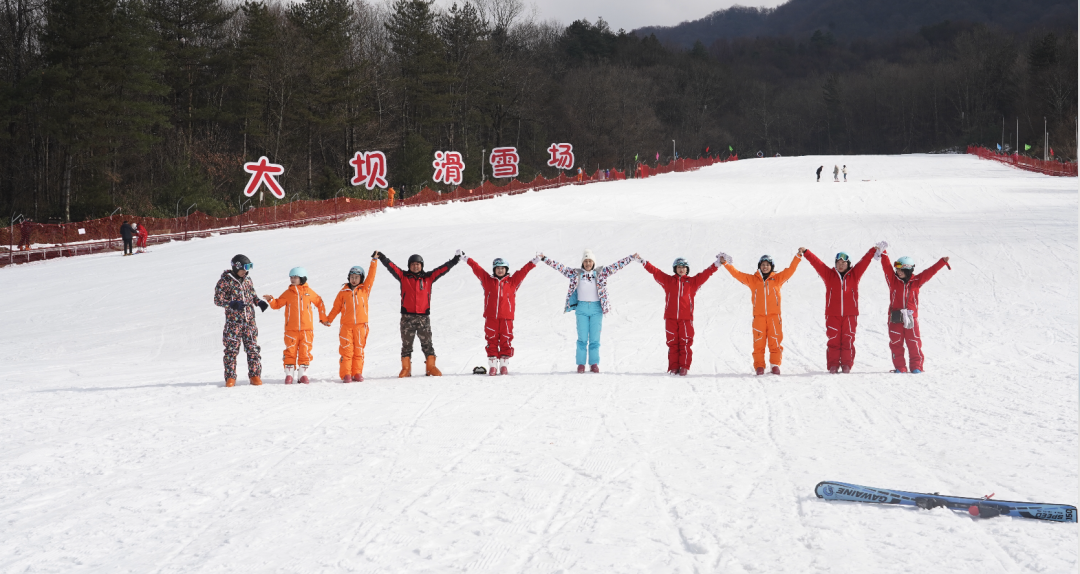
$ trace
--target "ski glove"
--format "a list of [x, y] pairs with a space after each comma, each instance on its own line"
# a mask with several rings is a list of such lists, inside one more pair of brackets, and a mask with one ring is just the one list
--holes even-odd
[[530, 261], [535, 265], [539, 264], [540, 258], [541, 257], [537, 256]]
[[262, 312], [265, 312], [269, 305], [266, 301], [260, 299], [256, 301], [257, 306], [259, 307]]
[[883, 250], [887, 248], [888, 246], [887, 242], [881, 241], [875, 245], [876, 249], [874, 256], [874, 260], [880, 260]]
[[733, 263], [732, 257], [726, 253], [720, 252], [722, 253], [717, 254], [717, 262], [718, 266], [722, 266], [726, 263]]
[[455, 256], [460, 260], [468, 261], [468, 258], [460, 249], [456, 251]]

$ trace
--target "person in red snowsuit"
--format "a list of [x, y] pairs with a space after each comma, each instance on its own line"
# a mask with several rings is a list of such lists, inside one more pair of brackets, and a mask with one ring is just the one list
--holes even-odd
[[673, 262], [673, 275], [666, 274], [635, 253], [634, 258], [643, 264], [646, 269], [665, 291], [665, 321], [666, 341], [668, 348], [668, 374], [676, 374], [686, 376], [692, 361], [692, 347], [694, 335], [693, 319], [694, 301], [697, 291], [719, 268], [719, 260], [694, 276], [689, 276], [689, 267], [687, 261], [680, 257]]
[[508, 375], [508, 363], [514, 352], [512, 345], [516, 298], [516, 292], [524, 278], [536, 265], [539, 259], [535, 258], [513, 274], [509, 275], [509, 267], [502, 258], [496, 258], [493, 263], [493, 270], [491, 275], [472, 258], [464, 257], [476, 276], [480, 280], [484, 290], [484, 308], [486, 349], [489, 365], [489, 375]]
[[834, 267], [828, 267], [814, 254], [809, 250], [804, 252], [804, 256], [814, 268], [825, 283], [826, 289], [826, 327], [828, 340], [827, 345], [827, 367], [830, 373], [850, 373], [855, 355], [854, 343], [859, 312], [858, 307], [858, 285], [876, 251], [876, 247], [871, 247], [859, 261], [852, 266], [848, 255], [842, 252], [837, 254]]
[[140, 253], [145, 252], [147, 244], [148, 231], [145, 225], [139, 225], [136, 231], [137, 237], [137, 245]]
[[441, 376], [441, 372], [436, 365], [436, 357], [432, 341], [430, 318], [431, 296], [434, 282], [450, 271], [464, 255], [459, 250], [455, 257], [429, 272], [423, 270], [424, 262], [422, 257], [416, 253], [408, 258], [407, 270], [403, 270], [397, 266], [381, 251], [377, 251], [377, 256], [392, 276], [400, 282], [401, 310], [400, 330], [402, 341], [402, 367], [398, 378], [411, 377], [411, 357], [415, 338], [419, 338], [425, 358], [426, 376]]
[[882, 247], [879, 252], [884, 273], [890, 290], [889, 301], [889, 344], [896, 373], [906, 373], [904, 351], [905, 343], [910, 354], [910, 373], [922, 373], [924, 358], [921, 348], [921, 339], [918, 318], [919, 293], [922, 286], [948, 263], [949, 257], [944, 257], [921, 273], [915, 274], [913, 261], [907, 257], [900, 257], [894, 266]]

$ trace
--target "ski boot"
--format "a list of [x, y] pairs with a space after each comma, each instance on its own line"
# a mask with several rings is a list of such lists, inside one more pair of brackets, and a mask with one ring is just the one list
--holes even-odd
[[781, 375], [779, 366], [775, 365], [774, 364], [771, 368], [771, 374], [776, 375]]
[[295, 367], [291, 366], [287, 366], [285, 369], [286, 372], [285, 383], [287, 385], [293, 384], [295, 380], [294, 377], [295, 371]]
[[298, 369], [299, 378], [298, 382], [302, 384], [310, 384], [309, 378], [307, 377], [306, 372], [308, 365], [300, 365]]
[[828, 370], [830, 374], [837, 374], [839, 370], [839, 367], [835, 366], [831, 367], [830, 366]]
[[598, 364], [592, 364], [590, 367], [590, 372], [599, 374], [600, 372], [598, 365]]
[[254, 376], [250, 377], [250, 384], [253, 386], [261, 386], [262, 384], [261, 377], [259, 376]]
[[411, 356], [409, 357], [401, 357], [402, 364], [402, 368], [398, 376], [400, 378], [411, 377]]
[[577, 368], [577, 373], [582, 374], [580, 373], [585, 373], [586, 371], [585, 365], [578, 365]]
[[345, 375], [342, 379], [342, 383], [348, 384], [347, 383], [352, 383], [352, 379], [351, 375]]
[[364, 378], [363, 378], [362, 374], [356, 374], [352, 375], [352, 381], [355, 382], [364, 382]]
[[431, 355], [426, 357], [426, 376], [442, 376], [441, 371], [435, 366], [436, 357], [435, 355]]
[[755, 374], [759, 376], [764, 374], [764, 367], [756, 367], [755, 370]]
[[488, 376], [498, 376], [498, 366], [499, 362], [496, 357], [489, 357], [488, 360], [489, 363], [488, 368]]
[[234, 387], [235, 385], [235, 380], [234, 378], [230, 378], [225, 380], [225, 387]]
[[501, 357], [499, 360], [499, 375], [508, 375], [508, 367], [509, 357]]
[[841, 368], [841, 372], [844, 374], [850, 374], [851, 372], [851, 368], [853, 368], [849, 365], [843, 365]]
[[686, 368], [680, 368], [678, 371], [678, 375], [681, 376], [687, 376], [688, 372]]
[[913, 374], [921, 374], [923, 371], [920, 369], [912, 369], [910, 372]]

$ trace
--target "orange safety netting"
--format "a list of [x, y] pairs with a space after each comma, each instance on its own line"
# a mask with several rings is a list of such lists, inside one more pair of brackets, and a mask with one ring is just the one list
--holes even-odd
[[[0, 260], [0, 266], [104, 251], [121, 249], [120, 227], [124, 220], [149, 230], [148, 245], [219, 234], [323, 223], [394, 207], [439, 204], [454, 201], [470, 201], [570, 185], [625, 179], [625, 172], [613, 170], [599, 170], [592, 175], [568, 176], [561, 174], [551, 180], [540, 175], [530, 182], [514, 180], [502, 186], [486, 181], [473, 189], [459, 187], [450, 192], [442, 192], [425, 187], [418, 194], [399, 200], [364, 200], [342, 197], [326, 200], [300, 200], [272, 207], [252, 208], [240, 215], [218, 218], [199, 212], [178, 218], [155, 218], [120, 215], [68, 224], [19, 223], [7, 228], [0, 228], [0, 249], [9, 251]], [[638, 168], [638, 178], [675, 171], [689, 171], [726, 160], [704, 158], [699, 160], [681, 159], [653, 169], [643, 164]], [[20, 250], [21, 243], [32, 247]]]
[[1012, 154], [1004, 154], [982, 147], [968, 146], [967, 153], [978, 156], [980, 158], [1001, 162], [1022, 169], [1054, 176], [1077, 177], [1077, 163], [1073, 162], [1047, 161], [1020, 155], [1016, 153]]

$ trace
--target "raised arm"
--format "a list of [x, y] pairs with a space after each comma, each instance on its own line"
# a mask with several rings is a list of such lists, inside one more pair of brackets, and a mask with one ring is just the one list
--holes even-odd
[[779, 285], [781, 285], [787, 281], [793, 275], [802, 259], [802, 252], [794, 256], [790, 266], [782, 271], [775, 273], [774, 277], [775, 277], [774, 281]]
[[363, 284], [363, 289], [369, 293], [373, 285], [378, 266], [378, 259], [373, 258], [369, 265], [369, 270], [367, 275]]
[[377, 252], [378, 260], [387, 268], [389, 273], [397, 280], [400, 282], [402, 279], [402, 270], [397, 266], [382, 252]]
[[454, 266], [458, 263], [462, 256], [460, 255], [456, 255], [448, 261], [432, 270], [429, 275], [430, 280], [433, 284], [438, 279], [446, 274]]
[[487, 271], [480, 266], [473, 258], [466, 258], [467, 263], [472, 270], [475, 276], [483, 283], [488, 275]]
[[663, 286], [665, 285], [665, 280], [670, 277], [670, 276], [659, 269], [646, 260], [644, 260], [643, 263], [645, 270], [652, 275], [657, 282]]
[[563, 275], [568, 278], [573, 278], [576, 272], [576, 269], [565, 266], [548, 257], [541, 255], [540, 257], [542, 261]]
[[614, 263], [599, 269], [598, 276], [610, 276], [630, 264], [634, 259], [632, 255], [619, 260]]
[[741, 272], [735, 269], [731, 263], [725, 263], [724, 267], [732, 276], [734, 278], [741, 283], [748, 286], [750, 282], [754, 275]]
[[536, 267], [536, 263], [535, 260], [531, 260], [516, 272], [512, 274], [509, 280], [515, 287], [519, 286], [530, 271]]
[[830, 270], [819, 258], [808, 249], [804, 252], [804, 256], [823, 280], [827, 277]]
[[690, 277], [689, 282], [695, 286], [699, 286], [705, 283], [718, 269], [718, 268], [714, 262], [705, 269], [694, 276]]
[[914, 277], [920, 284], [924, 284], [929, 280], [946, 265], [948, 258], [941, 258], [934, 264]]
[[859, 280], [868, 267], [870, 262], [871, 261], [876, 250], [876, 247], [871, 247], [867, 252], [854, 266], [852, 270], [852, 274], [856, 280]]

